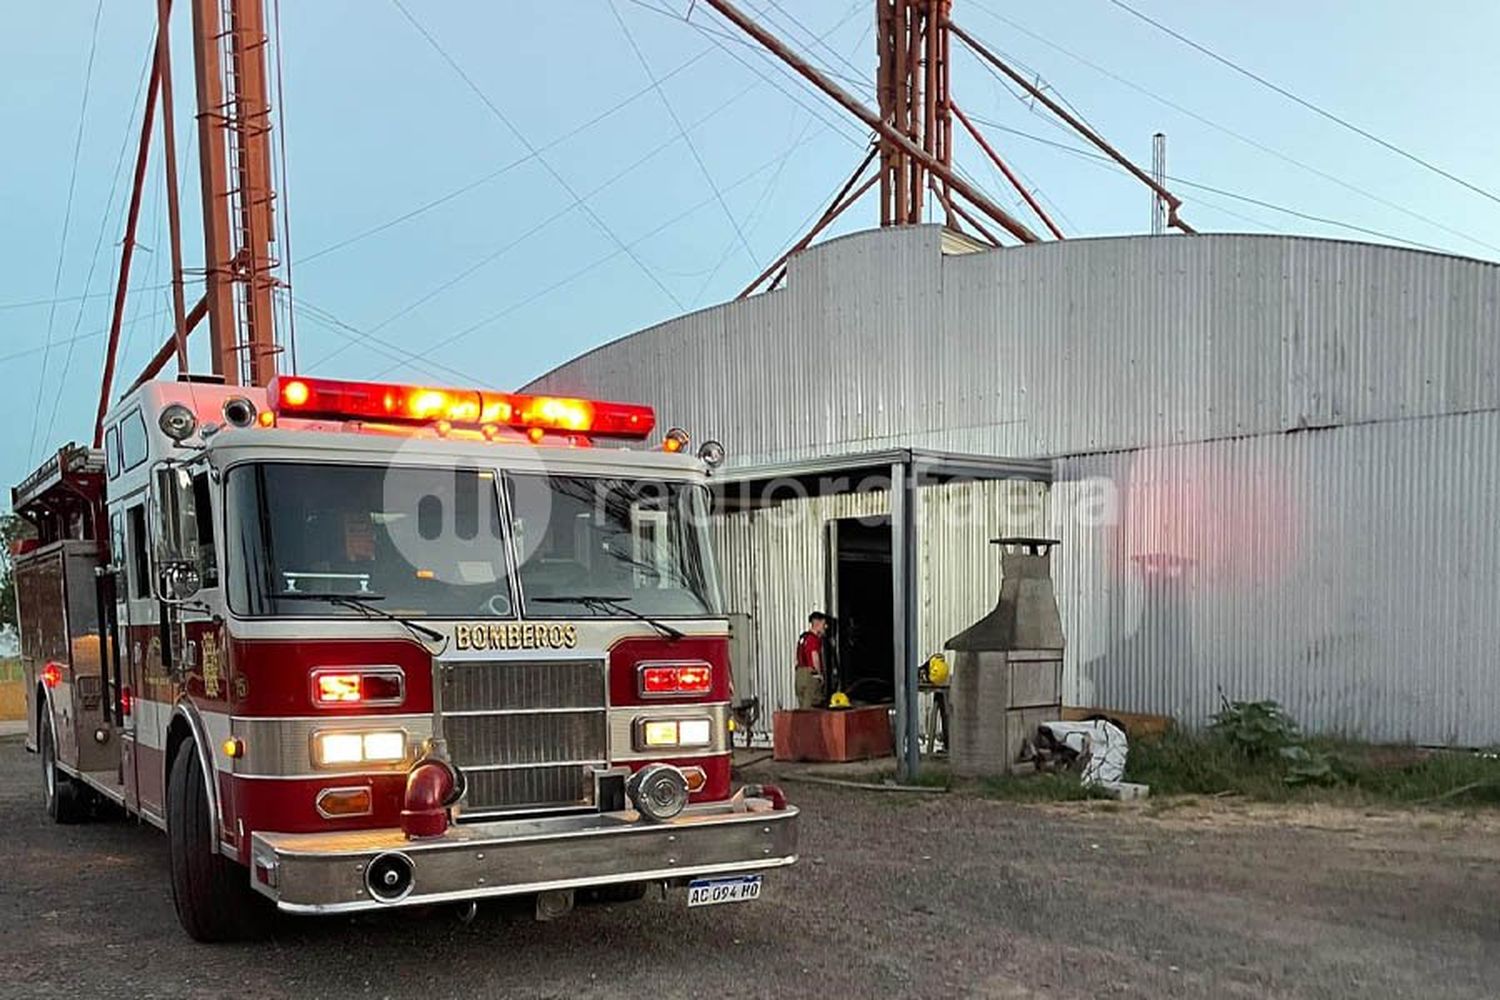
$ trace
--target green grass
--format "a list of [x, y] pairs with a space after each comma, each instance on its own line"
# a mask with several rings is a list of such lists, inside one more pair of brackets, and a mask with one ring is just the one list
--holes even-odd
[[1235, 795], [1257, 800], [1399, 805], [1500, 806], [1500, 759], [1464, 751], [1423, 751], [1410, 747], [1378, 746], [1328, 738], [1310, 738], [1303, 743], [1311, 752], [1326, 754], [1333, 766], [1329, 781], [1314, 785], [1289, 785], [1287, 762], [1276, 755], [1253, 758], [1210, 736], [1173, 732], [1159, 740], [1131, 743], [1126, 779], [1150, 785], [1152, 796], [1191, 795]]
[[[1403, 806], [1441, 808], [1500, 808], [1500, 757], [1462, 751], [1428, 751], [1409, 746], [1383, 746], [1329, 738], [1307, 738], [1302, 743], [1311, 753], [1326, 755], [1332, 764], [1331, 777], [1324, 784], [1288, 784], [1289, 762], [1275, 754], [1252, 759], [1222, 738], [1173, 730], [1161, 738], [1131, 742], [1125, 780], [1149, 785], [1153, 809], [1173, 808], [1220, 796], [1272, 802], [1326, 803], [1354, 806]], [[1100, 789], [1084, 787], [1073, 774], [1027, 774], [971, 780], [953, 779], [945, 761], [926, 761], [915, 784], [928, 787], [943, 787], [998, 800], [1030, 803], [1075, 801], [1108, 798]], [[895, 780], [894, 770], [885, 770], [868, 780]]]

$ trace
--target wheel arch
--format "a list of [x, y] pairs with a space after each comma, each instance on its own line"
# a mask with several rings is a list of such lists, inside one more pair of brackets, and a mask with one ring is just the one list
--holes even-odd
[[174, 763], [184, 744], [190, 740], [198, 757], [208, 804], [210, 820], [215, 828], [210, 831], [212, 844], [219, 844], [219, 827], [222, 822], [222, 815], [219, 804], [217, 769], [205, 727], [195, 708], [184, 699], [177, 704], [168, 727], [163, 763], [163, 788], [170, 794], [169, 784]]
[[53, 726], [55, 734], [56, 718], [52, 690], [39, 681], [36, 686], [35, 722], [36, 726], [34, 746], [30, 747], [34, 752], [40, 752], [44, 725]]

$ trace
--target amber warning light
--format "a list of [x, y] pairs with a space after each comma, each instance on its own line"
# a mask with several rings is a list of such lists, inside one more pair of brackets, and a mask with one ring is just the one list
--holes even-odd
[[277, 376], [268, 387], [270, 407], [278, 416], [343, 420], [363, 420], [479, 427], [492, 437], [495, 429], [507, 427], [526, 432], [535, 441], [548, 432], [636, 439], [648, 437], [655, 425], [654, 411], [648, 406], [573, 398], [503, 393], [477, 389], [444, 388], [299, 377]]

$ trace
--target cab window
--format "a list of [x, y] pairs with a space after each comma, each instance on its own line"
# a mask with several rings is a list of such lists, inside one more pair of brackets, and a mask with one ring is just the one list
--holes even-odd
[[142, 599], [151, 597], [149, 551], [144, 503], [136, 503], [126, 510], [126, 528], [129, 564], [130, 593], [133, 598]]
[[120, 435], [120, 470], [127, 471], [139, 465], [146, 459], [148, 451], [148, 440], [144, 418], [139, 410], [135, 410], [123, 419], [118, 426]]
[[196, 472], [192, 480], [197, 543], [197, 562], [203, 588], [211, 588], [219, 585], [218, 561], [215, 540], [209, 474], [207, 470]]

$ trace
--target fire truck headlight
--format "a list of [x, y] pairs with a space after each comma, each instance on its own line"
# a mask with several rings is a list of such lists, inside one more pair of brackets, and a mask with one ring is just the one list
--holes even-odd
[[326, 731], [315, 733], [312, 742], [313, 761], [316, 766], [325, 768], [342, 767], [367, 763], [398, 763], [407, 757], [407, 736], [402, 730], [380, 730], [376, 731]]
[[684, 718], [680, 719], [639, 719], [636, 728], [636, 746], [637, 750], [683, 747], [709, 747], [712, 742], [712, 721], [707, 718]]
[[401, 731], [380, 731], [363, 734], [363, 752], [365, 761], [386, 762], [397, 762], [405, 759], [407, 751], [405, 733]]
[[711, 741], [711, 722], [707, 719], [684, 719], [679, 724], [679, 745], [696, 747], [709, 745]]
[[641, 730], [644, 747], [675, 747], [678, 743], [678, 724], [676, 720], [650, 720], [643, 723]]

